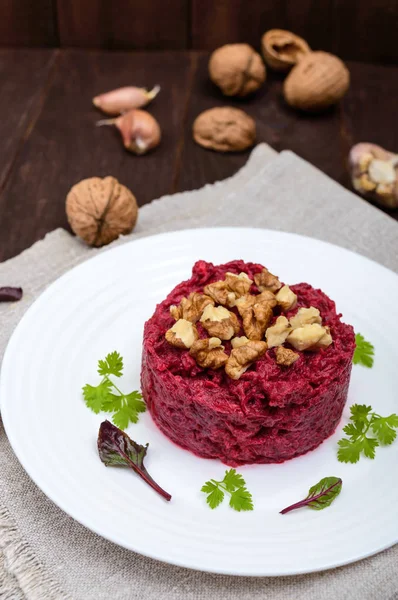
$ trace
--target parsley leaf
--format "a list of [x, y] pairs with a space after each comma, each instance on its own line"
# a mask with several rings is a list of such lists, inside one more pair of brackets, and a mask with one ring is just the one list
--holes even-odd
[[351, 421], [342, 430], [347, 434], [348, 438], [343, 438], [337, 442], [339, 447], [337, 455], [339, 462], [354, 463], [358, 462], [362, 453], [370, 459], [374, 459], [376, 448], [380, 445], [389, 445], [396, 439], [397, 435], [396, 429], [398, 428], [398, 415], [394, 414], [387, 417], [382, 417], [374, 412], [370, 406], [354, 404], [350, 409], [351, 413]]
[[208, 481], [202, 486], [201, 491], [207, 494], [206, 500], [209, 506], [213, 509], [219, 506], [225, 498], [225, 492], [230, 493], [230, 507], [237, 511], [248, 511], [254, 509], [251, 493], [247, 490], [245, 481], [241, 474], [238, 474], [235, 469], [226, 470], [223, 480], [219, 481], [212, 479]]
[[100, 376], [115, 375], [113, 376], [119, 377], [122, 375], [123, 369], [123, 359], [118, 352], [114, 351], [106, 356], [105, 360], [98, 360], [98, 372]]
[[125, 429], [131, 423], [137, 423], [139, 418], [139, 413], [145, 412], [146, 406], [139, 391], [134, 391], [128, 394], [123, 394], [121, 391], [109, 377], [109, 375], [120, 377], [123, 371], [123, 359], [119, 353], [115, 351], [107, 355], [105, 359], [98, 361], [98, 372], [103, 378], [98, 386], [93, 386], [86, 384], [83, 388], [83, 395], [87, 406], [97, 414], [102, 411], [106, 412], [113, 413], [112, 419], [114, 424], [121, 429]]
[[353, 359], [353, 364], [361, 364], [367, 368], [371, 368], [374, 363], [374, 347], [370, 342], [366, 341], [364, 337], [358, 332], [355, 337], [356, 344], [356, 348], [354, 352]]
[[110, 394], [110, 389], [112, 385], [109, 380], [105, 380], [95, 387], [87, 384], [83, 387], [83, 394], [87, 407], [97, 414], [103, 409], [103, 405], [107, 400]]
[[206, 500], [211, 509], [216, 508], [223, 501], [224, 497], [224, 492], [218, 488], [217, 484], [208, 481], [201, 489], [202, 492], [208, 494]]
[[314, 510], [322, 510], [330, 505], [340, 493], [342, 488], [342, 482], [341, 478], [333, 477], [327, 477], [322, 479], [316, 484], [310, 488], [307, 497], [303, 500], [296, 503], [282, 510], [280, 514], [285, 514], [293, 510], [306, 506]]

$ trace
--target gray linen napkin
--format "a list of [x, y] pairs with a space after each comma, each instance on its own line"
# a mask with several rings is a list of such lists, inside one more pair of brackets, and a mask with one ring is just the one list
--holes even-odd
[[[142, 599], [186, 600], [271, 598], [277, 600], [329, 600], [332, 595], [338, 599], [391, 600], [398, 598], [398, 546], [352, 565], [318, 574], [277, 578], [253, 578], [210, 575], [160, 563], [120, 548], [85, 529], [57, 508], [29, 479], [13, 454], [2, 428], [0, 434], [0, 598], [6, 600], [95, 600], [119, 600]], [[196, 227], [228, 225], [265, 227], [299, 233], [329, 241], [355, 250], [398, 272], [397, 224], [390, 218], [346, 190], [291, 152], [276, 153], [266, 145], [260, 145], [253, 152], [246, 166], [232, 178], [198, 190], [165, 197], [141, 209], [139, 222], [134, 233], [117, 241], [114, 245], [158, 232]], [[56, 230], [19, 256], [0, 265], [0, 285], [23, 285], [25, 293], [23, 302], [0, 306], [0, 358], [14, 327], [28, 307], [47, 285], [68, 269], [98, 252], [87, 247], [62, 230]]]

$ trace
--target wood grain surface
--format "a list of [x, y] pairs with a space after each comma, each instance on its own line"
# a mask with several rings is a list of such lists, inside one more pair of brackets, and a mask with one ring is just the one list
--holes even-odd
[[395, 40], [398, 29], [398, 0], [183, 0], [0, 0], [0, 45], [83, 47], [110, 49], [211, 50], [225, 43], [247, 42], [258, 48], [262, 34], [270, 28], [288, 28], [305, 37], [314, 49], [323, 49], [339, 54], [343, 59], [398, 64], [398, 45]]
[[58, 46], [58, 34], [53, 0], [0, 0], [0, 45], [7, 46]]
[[[391, 150], [397, 150], [396, 99], [398, 95], [398, 67], [384, 67], [354, 62], [349, 63], [352, 81], [350, 91], [339, 106], [322, 115], [310, 116], [292, 110], [282, 101], [282, 76], [269, 74], [266, 84], [257, 94], [247, 99], [226, 99], [209, 80], [207, 74], [208, 54], [195, 52], [141, 53], [109, 53], [94, 51], [44, 51], [2, 50], [0, 54], [0, 76], [4, 81], [0, 103], [3, 118], [0, 122], [1, 149], [0, 158], [0, 261], [15, 255], [56, 227], [67, 227], [64, 204], [66, 195], [71, 186], [85, 177], [113, 175], [132, 190], [141, 206], [165, 194], [196, 188], [234, 174], [247, 160], [250, 152], [223, 154], [203, 149], [192, 141], [192, 123], [199, 113], [214, 106], [230, 105], [242, 108], [256, 120], [258, 142], [267, 142], [277, 150], [290, 149], [351, 190], [346, 162], [350, 146], [360, 141], [373, 141]], [[138, 157], [123, 150], [117, 129], [94, 127], [101, 115], [90, 103], [94, 95], [122, 85], [150, 86], [157, 83], [161, 85], [162, 91], [148, 109], [158, 120], [162, 129], [162, 143], [153, 153]], [[398, 220], [398, 211], [389, 211]]]
[[165, 50], [186, 49], [189, 30], [189, 3], [184, 0], [120, 0], [116, 1], [104, 0], [57, 0], [57, 16], [60, 45], [65, 46], [88, 47], [114, 49], [160, 49]]

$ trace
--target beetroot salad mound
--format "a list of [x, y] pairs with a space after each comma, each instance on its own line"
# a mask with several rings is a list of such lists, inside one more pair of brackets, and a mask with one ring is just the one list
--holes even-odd
[[[230, 273], [237, 275], [244, 273], [252, 280], [250, 294], [260, 294], [254, 280], [265, 268], [261, 265], [238, 260], [219, 266], [200, 260], [194, 265], [191, 278], [177, 285], [163, 302], [157, 306], [154, 315], [145, 323], [141, 377], [142, 393], [154, 421], [162, 432], [175, 443], [201, 457], [218, 458], [227, 465], [234, 466], [251, 463], [278, 463], [303, 454], [315, 448], [333, 433], [339, 421], [347, 398], [355, 341], [353, 327], [342, 322], [333, 302], [325, 293], [305, 283], [290, 286], [290, 291], [297, 297], [293, 308], [275, 306], [268, 326], [272, 326], [281, 315], [289, 320], [302, 308], [316, 307], [319, 311], [323, 326], [331, 338], [330, 345], [313, 350], [298, 350], [289, 343], [289, 338], [278, 348], [267, 348], [264, 337], [261, 343], [265, 348], [237, 379], [231, 378], [223, 367], [203, 368], [192, 354], [193, 348], [177, 347], [167, 341], [165, 335], [176, 322], [170, 312], [170, 306], [175, 307], [193, 292], [201, 293], [208, 284], [221, 281]], [[276, 362], [280, 352], [286, 352], [285, 347], [295, 360], [288, 366]], [[210, 337], [198, 319], [194, 326], [199, 342]], [[228, 309], [238, 318], [241, 329], [235, 336], [245, 336], [242, 319], [235, 306]], [[220, 353], [230, 355], [233, 350], [230, 340], [223, 340]]]

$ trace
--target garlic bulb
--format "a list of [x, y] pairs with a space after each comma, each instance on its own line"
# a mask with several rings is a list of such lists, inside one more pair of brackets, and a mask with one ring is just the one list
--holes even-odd
[[388, 151], [377, 145], [369, 143], [359, 143], [352, 147], [349, 156], [349, 163], [351, 174], [352, 183], [355, 190], [365, 197], [370, 199], [387, 208], [398, 208], [398, 155]]

